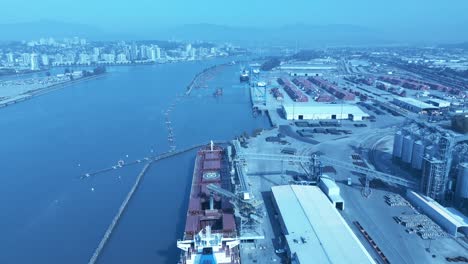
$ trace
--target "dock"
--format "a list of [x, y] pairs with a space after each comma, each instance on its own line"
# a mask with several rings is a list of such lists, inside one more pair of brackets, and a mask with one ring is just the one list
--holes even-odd
[[[169, 151], [161, 154], [157, 156], [150, 157], [146, 157], [141, 160], [137, 160], [129, 163], [121, 164], [108, 168], [102, 169], [97, 171], [84, 174], [81, 178], [87, 178], [93, 175], [106, 172], [111, 170], [116, 169], [135, 164], [141, 163], [143, 160], [147, 162], [143, 168], [138, 175], [135, 182], [122, 203], [117, 213], [114, 217], [111, 223], [104, 234], [100, 242], [89, 261], [88, 264], [95, 264], [101, 255], [103, 250], [110, 238], [113, 232], [121, 217], [127, 208], [127, 206], [140, 184], [142, 179], [152, 164], [158, 161], [182, 154], [195, 149], [208, 145], [210, 143], [203, 143], [201, 144], [197, 144], [178, 151]], [[226, 141], [212, 141], [216, 144], [220, 145], [229, 143]]]
[[102, 251], [113, 232], [115, 227], [118, 223], [122, 215], [127, 207], [128, 203], [132, 197], [139, 185], [143, 177], [146, 173], [153, 161], [151, 161], [144, 166], [142, 170], [137, 177], [136, 181], [127, 195], [125, 199], [122, 203], [117, 213], [109, 226], [100, 242], [93, 255], [87, 264], [95, 264], [98, 259]]
[[[210, 142], [205, 142], [203, 143], [197, 144], [190, 146], [186, 148], [175, 151], [168, 151], [155, 156], [149, 156], [122, 164], [118, 164], [113, 166], [93, 171], [80, 175], [80, 178], [83, 179], [100, 174], [114, 170], [133, 165], [141, 163], [146, 161], [150, 162], [154, 162], [169, 158], [174, 156], [179, 155], [198, 148], [205, 146], [210, 144]], [[230, 142], [221, 140], [217, 140], [212, 142], [217, 145], [222, 145], [227, 144]]]

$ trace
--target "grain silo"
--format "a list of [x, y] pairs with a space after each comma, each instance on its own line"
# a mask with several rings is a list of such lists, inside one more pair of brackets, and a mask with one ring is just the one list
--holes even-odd
[[393, 151], [393, 156], [397, 158], [401, 158], [402, 156], [403, 138], [403, 136], [402, 131], [397, 131], [395, 134], [394, 138]]
[[422, 169], [425, 147], [422, 141], [420, 139], [413, 144], [412, 156], [411, 161], [412, 168], [419, 170], [421, 170]]
[[460, 163], [458, 167], [458, 172], [457, 179], [456, 190], [455, 194], [457, 199], [464, 199], [468, 198], [468, 163]]
[[411, 163], [412, 154], [413, 148], [414, 140], [411, 135], [408, 135], [403, 138], [402, 155], [402, 161], [406, 163]]

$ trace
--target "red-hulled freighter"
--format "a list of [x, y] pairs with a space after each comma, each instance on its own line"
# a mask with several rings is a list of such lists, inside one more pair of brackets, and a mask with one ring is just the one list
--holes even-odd
[[225, 150], [219, 146], [214, 146], [212, 142], [211, 145], [201, 149], [197, 153], [194, 170], [183, 241], [182, 239], [177, 242], [177, 247], [182, 250], [181, 258], [179, 263], [184, 264], [236, 264], [240, 263], [237, 232], [233, 206], [227, 199], [211, 192], [207, 186], [211, 184], [230, 191], [232, 187], [228, 169], [229, 163], [226, 159]]

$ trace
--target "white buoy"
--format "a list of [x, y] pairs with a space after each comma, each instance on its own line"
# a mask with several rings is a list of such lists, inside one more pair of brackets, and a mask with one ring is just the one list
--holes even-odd
[[128, 158], [129, 156], [127, 153], [126, 157]]
[[92, 191], [94, 192], [95, 189], [92, 187], [91, 190]]

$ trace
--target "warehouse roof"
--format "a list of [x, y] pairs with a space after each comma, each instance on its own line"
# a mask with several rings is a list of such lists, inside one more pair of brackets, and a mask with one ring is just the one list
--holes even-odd
[[416, 99], [408, 97], [399, 97], [393, 99], [397, 101], [403, 102], [405, 103], [421, 109], [437, 109], [439, 108], [431, 104], [426, 103]]
[[425, 204], [437, 213], [441, 217], [448, 221], [457, 228], [462, 227], [468, 228], [468, 218], [453, 208], [448, 208], [444, 207], [434, 200], [429, 197], [419, 194], [413, 191], [408, 190], [407, 193], [409, 193], [416, 199]]
[[287, 242], [292, 255], [298, 259], [300, 263], [375, 263], [369, 254], [347, 224], [322, 191], [317, 186], [288, 185], [272, 187], [272, 192], [284, 223], [286, 231], [284, 230]]
[[436, 98], [431, 98], [427, 100], [427, 102], [438, 103], [436, 104], [443, 105], [448, 105], [452, 104], [448, 101]]
[[370, 116], [358, 107], [359, 106], [348, 104], [328, 104], [316, 103], [312, 102], [310, 103], [284, 104], [283, 107], [286, 112], [291, 112], [309, 114], [338, 114], [343, 113], [343, 115], [352, 114], [356, 116]]

